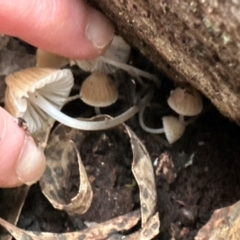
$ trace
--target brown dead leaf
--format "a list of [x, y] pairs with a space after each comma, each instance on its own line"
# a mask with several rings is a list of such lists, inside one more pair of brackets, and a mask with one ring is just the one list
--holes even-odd
[[39, 232], [25, 231], [20, 229], [4, 220], [0, 218], [0, 225], [4, 226], [12, 235], [14, 237], [18, 240], [24, 240], [28, 239], [35, 240], [63, 240], [61, 239], [68, 240], [76, 239], [87, 240], [103, 240], [107, 238], [110, 234], [121, 231], [131, 229], [135, 225], [136, 225], [140, 218], [140, 211], [135, 211], [127, 214], [96, 225], [96, 226], [88, 228], [82, 231], [69, 233], [59, 234], [44, 232]]
[[130, 137], [132, 148], [133, 153], [133, 157], [132, 170], [138, 184], [140, 192], [142, 226], [144, 226], [150, 218], [154, 215], [156, 207], [157, 196], [156, 195], [156, 189], [154, 173], [151, 159], [145, 147], [139, 139], [135, 134], [130, 128], [126, 127]]
[[[47, 170], [42, 179], [40, 184], [44, 193], [55, 208], [66, 210], [70, 214], [80, 214], [87, 210], [90, 206], [92, 198], [92, 191], [84, 168], [82, 164], [78, 150], [86, 137], [87, 133], [83, 131], [72, 129], [62, 125], [59, 125], [50, 136], [49, 143], [46, 149], [47, 165]], [[156, 191], [154, 173], [152, 163], [149, 155], [145, 147], [138, 138], [133, 131], [124, 124], [118, 127], [120, 131], [124, 131], [126, 129], [130, 139], [133, 155], [132, 170], [140, 189], [142, 228], [137, 233], [141, 238], [139, 239], [151, 239], [159, 233], [159, 229], [160, 223], [158, 215], [155, 210], [156, 206]], [[68, 184], [69, 178], [71, 174], [72, 165], [76, 162], [76, 158], [78, 159], [80, 178], [80, 188], [78, 194], [73, 198], [66, 201], [66, 193], [65, 189]], [[91, 119], [92, 121], [109, 118], [108, 116], [98, 116]], [[73, 146], [73, 142], [77, 144], [76, 148]]]
[[200, 229], [196, 237], [195, 236], [195, 240], [217, 240], [215, 239], [224, 240], [230, 239], [233, 240], [239, 240], [240, 238], [240, 201], [238, 201], [238, 202], [228, 207], [223, 208], [216, 210], [215, 210], [207, 224]]
[[141, 210], [142, 229], [135, 233], [130, 239], [150, 240], [151, 239], [158, 235], [160, 227], [160, 222], [159, 217], [157, 212], [156, 214], [156, 206], [157, 198], [155, 181], [154, 172], [151, 159], [145, 147], [136, 135], [130, 128], [125, 125], [127, 131], [128, 131], [131, 143], [133, 154], [132, 171], [138, 184], [140, 192]]
[[148, 221], [143, 228], [136, 232], [130, 235], [125, 237], [124, 240], [148, 240], [152, 239], [156, 236], [158, 235], [160, 227], [159, 214], [157, 213], [152, 217]]
[[[47, 167], [45, 172], [43, 176], [40, 181], [40, 185], [42, 190], [44, 194], [52, 204], [55, 208], [66, 211], [69, 215], [78, 214], [82, 214], [86, 212], [90, 206], [92, 199], [93, 193], [84, 167], [77, 147], [75, 146], [75, 142], [79, 144], [83, 141], [84, 137], [84, 132], [78, 130], [72, 129], [63, 125], [59, 125], [51, 134], [45, 152], [47, 163]], [[78, 185], [78, 190], [75, 195], [69, 198], [69, 197], [66, 193], [70, 180], [71, 173], [72, 169], [78, 169], [78, 179], [76, 185]]]

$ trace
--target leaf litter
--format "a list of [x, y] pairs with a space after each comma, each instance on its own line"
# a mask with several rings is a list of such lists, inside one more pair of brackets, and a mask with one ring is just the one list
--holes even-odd
[[[76, 137], [78, 142], [81, 142], [81, 137], [83, 136], [83, 132], [79, 133], [77, 137], [71, 135], [76, 135], [76, 130], [68, 128], [65, 130], [66, 127], [60, 124], [53, 132], [50, 137], [49, 142], [46, 148], [45, 153], [47, 161], [47, 165], [46, 170], [43, 176], [40, 181], [40, 185], [44, 194], [47, 198], [52, 204], [55, 208], [66, 211], [69, 214], [82, 214], [86, 212], [90, 206], [92, 199], [92, 190], [84, 167], [82, 163], [80, 155], [74, 143], [71, 139]], [[78, 169], [79, 175], [78, 173], [79, 178], [77, 181], [79, 187], [76, 195], [67, 200], [66, 187], [71, 179], [72, 172], [75, 168]], [[65, 139], [61, 139], [64, 135]], [[77, 167], [76, 164], [76, 158], [77, 160]]]
[[[130, 138], [133, 159], [132, 166], [132, 170], [139, 187], [141, 207], [141, 215], [139, 210], [131, 211], [129, 213], [113, 218], [102, 223], [94, 223], [88, 228], [81, 231], [60, 234], [47, 232], [39, 232], [25, 231], [1, 219], [0, 224], [6, 228], [16, 239], [22, 240], [27, 238], [36, 239], [66, 239], [74, 239], [78, 238], [85, 239], [115, 239], [111, 235], [124, 230], [128, 230], [138, 223], [141, 216], [141, 228], [137, 231], [129, 235], [121, 235], [128, 239], [132, 239], [137, 236], [138, 239], [151, 239], [159, 233], [160, 223], [158, 213], [156, 213], [156, 192], [153, 168], [149, 155], [144, 146], [132, 130], [124, 124], [111, 131], [120, 132]], [[45, 150], [47, 161], [47, 168], [44, 175], [40, 181], [40, 185], [45, 195], [55, 208], [66, 211], [69, 215], [78, 216], [86, 212], [92, 203], [95, 187], [93, 191], [91, 185], [95, 180], [91, 180], [91, 184], [88, 178], [87, 173], [82, 163], [80, 155], [81, 147], [92, 133], [73, 129], [59, 124], [51, 134]], [[76, 195], [66, 199], [69, 196], [66, 190], [74, 189], [75, 185], [79, 186]], [[108, 131], [100, 133], [100, 141], [106, 137]], [[91, 120], [111, 118], [107, 116], [98, 116], [91, 119]], [[101, 152], [96, 145], [92, 152]], [[72, 174], [73, 169], [78, 169], [78, 173]], [[70, 183], [73, 179], [74, 184]]]
[[[152, 136], [141, 131], [137, 126], [136, 122], [133, 118], [128, 122], [134, 131], [140, 136], [152, 157], [154, 159], [167, 150], [173, 155], [173, 161], [177, 171], [177, 178], [171, 186], [162, 179], [162, 176], [156, 178], [158, 197], [158, 204], [157, 208], [161, 213], [161, 230], [160, 239], [167, 239], [171, 238], [176, 240], [181, 239], [193, 239], [196, 234], [198, 229], [203, 225], [210, 216], [214, 209], [231, 204], [240, 198], [238, 188], [240, 181], [239, 174], [237, 174], [239, 167], [239, 151], [237, 151], [239, 139], [239, 129], [221, 116], [210, 106], [208, 110], [204, 113], [194, 125], [190, 127], [182, 139], [175, 144], [172, 149], [170, 145], [164, 145], [159, 136]], [[180, 207], [190, 205], [197, 205], [199, 208], [194, 224], [190, 227], [182, 222], [175, 213], [178, 213]], [[164, 85], [156, 95], [158, 102], [169, 94], [169, 89], [173, 88], [164, 83]], [[59, 218], [54, 223], [62, 226], [58, 228], [62, 232], [72, 230], [69, 226], [66, 219]], [[135, 52], [134, 64], [144, 68], [146, 64], [146, 59], [136, 57], [140, 54]], [[176, 235], [170, 232], [170, 226], [173, 222], [176, 226], [178, 222], [179, 233]], [[148, 115], [152, 123], [157, 122], [159, 117], [157, 111]], [[194, 164], [186, 168], [184, 164], [188, 164], [189, 156], [195, 152]], [[126, 239], [136, 239], [138, 232], [123, 237]], [[47, 217], [47, 227], [38, 230], [41, 231], [44, 229], [53, 229], [52, 225]], [[118, 236], [122, 237], [122, 234], [111, 234], [107, 239], [117, 239]], [[1, 193], [6, 190], [0, 190], [1, 205], [6, 195]], [[30, 202], [32, 209], [31, 214], [34, 214], [35, 202]], [[129, 188], [134, 188], [134, 182], [126, 184]], [[10, 44], [8, 48], [15, 52], [16, 48]], [[38, 194], [39, 199], [35, 198], [36, 204], [38, 204], [42, 196]], [[41, 214], [40, 221], [44, 220], [47, 214]], [[10, 62], [19, 61], [19, 58], [13, 57]], [[89, 181], [94, 183], [94, 176], [90, 176]], [[179, 198], [186, 205], [179, 205]], [[31, 193], [27, 198], [31, 198], [35, 197]], [[32, 228], [25, 225], [23, 228], [27, 229]], [[10, 197], [4, 202], [12, 201]], [[23, 61], [21, 56], [21, 62], [27, 63], [29, 61]], [[64, 229], [62, 220], [67, 227]], [[3, 80], [5, 72], [0, 77]], [[114, 109], [119, 108], [119, 102]], [[39, 221], [33, 216], [33, 221]], [[4, 90], [4, 83], [0, 88]], [[24, 225], [22, 220], [19, 225]], [[74, 108], [80, 108], [75, 104]], [[86, 112], [88, 118], [90, 112]], [[85, 166], [88, 174], [88, 166]], [[25, 216], [23, 212], [22, 216], [23, 220]], [[47, 216], [52, 213], [50, 210]], [[125, 195], [126, 199], [130, 195]], [[29, 216], [25, 221], [29, 221]], [[127, 87], [128, 93], [131, 92]], [[85, 155], [83, 158], [85, 163]], [[35, 208], [39, 210], [37, 205]], [[123, 91], [121, 86], [120, 91]], [[13, 64], [9, 64], [9, 67]]]
[[17, 240], [24, 240], [28, 239], [37, 240], [48, 240], [77, 239], [88, 240], [99, 239], [106, 239], [109, 234], [119, 231], [127, 230], [133, 226], [139, 221], [140, 215], [139, 211], [135, 211], [127, 214], [105, 222], [89, 228], [80, 232], [73, 232], [69, 233], [57, 234], [46, 232], [39, 232], [25, 231], [11, 224], [0, 218], [0, 224], [6, 228]]

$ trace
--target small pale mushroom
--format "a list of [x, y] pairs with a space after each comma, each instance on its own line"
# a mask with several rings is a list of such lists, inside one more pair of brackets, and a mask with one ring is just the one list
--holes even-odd
[[177, 118], [173, 116], [166, 116], [162, 118], [163, 127], [161, 128], [154, 129], [149, 127], [145, 125], [143, 118], [144, 108], [142, 108], [139, 113], [139, 123], [143, 130], [150, 133], [155, 134], [160, 134], [165, 133], [165, 135], [169, 143], [171, 144], [178, 140], [183, 134], [185, 130], [186, 125], [181, 121]]
[[93, 72], [89, 77], [85, 79], [81, 87], [80, 92], [80, 97], [83, 102], [91, 106], [98, 107], [107, 107], [113, 104], [117, 101], [118, 97], [118, 90], [116, 85], [113, 81], [107, 74], [99, 72]]
[[96, 114], [100, 114], [100, 107], [107, 107], [113, 104], [117, 101], [118, 97], [118, 90], [116, 85], [112, 79], [106, 74], [101, 72], [93, 72], [90, 76], [86, 78], [82, 84], [79, 95], [69, 97], [67, 101], [71, 101], [79, 98], [85, 103], [90, 106], [94, 106]]
[[179, 119], [175, 117], [171, 116], [167, 116], [162, 118], [163, 128], [153, 129], [146, 126], [143, 119], [144, 108], [140, 110], [139, 115], [139, 122], [141, 126], [145, 131], [150, 133], [157, 134], [165, 133], [167, 140], [172, 143], [178, 140], [183, 134], [188, 123], [184, 121], [184, 116], [195, 116], [201, 113], [203, 106], [202, 99], [199, 93], [194, 89], [183, 89], [179, 87], [172, 91], [168, 100], [168, 104], [175, 112], [179, 114]]
[[153, 81], [155, 84], [159, 86], [160, 82], [158, 78], [155, 76], [147, 72], [127, 64], [126, 63], [129, 57], [130, 51], [131, 49], [129, 45], [124, 41], [122, 37], [118, 36], [115, 36], [109, 48], [105, 53], [103, 56], [100, 56], [93, 60], [73, 60], [70, 62], [75, 63], [79, 66], [79, 67], [85, 71], [91, 72], [95, 71], [102, 72], [108, 74], [114, 73], [117, 69], [121, 69], [127, 72], [134, 77], [138, 78], [140, 76]]
[[182, 121], [184, 121], [184, 116], [195, 116], [201, 113], [201, 112], [203, 108], [203, 104], [201, 96], [195, 89], [191, 89], [181, 88], [179, 87], [172, 91], [167, 101], [170, 108], [174, 110], [175, 112], [179, 114], [181, 122]]
[[181, 138], [185, 130], [185, 124], [177, 118], [173, 116], [166, 116], [162, 118], [163, 126], [165, 134], [165, 135], [167, 139], [170, 144], [174, 143], [176, 141]]
[[57, 68], [55, 69], [61, 68], [69, 64], [69, 59], [59, 55], [52, 53], [48, 52], [38, 48], [36, 54], [36, 66], [40, 68]]
[[133, 106], [125, 112], [118, 116], [110, 120], [93, 122], [86, 120], [75, 119], [63, 114], [60, 110], [65, 103], [68, 97], [73, 84], [73, 77], [71, 71], [67, 69], [59, 70], [55, 69], [35, 68], [31, 68], [20, 71], [8, 76], [6, 80], [7, 87], [5, 99], [5, 105], [7, 110], [15, 117], [21, 117], [26, 120], [28, 127], [31, 132], [34, 132], [53, 122], [54, 119], [67, 126], [78, 129], [85, 130], [101, 130], [114, 127], [122, 123], [130, 118], [138, 112], [140, 108], [150, 101], [153, 95], [153, 90], [149, 91], [141, 100], [138, 104]]
[[27, 123], [28, 127], [31, 132], [34, 132], [41, 128], [53, 123], [53, 118], [49, 117], [47, 105], [43, 110], [34, 104], [35, 94], [37, 94], [46, 101], [47, 101], [58, 111], [62, 108], [68, 96], [73, 85], [73, 77], [71, 71], [66, 69], [62, 70], [58, 70], [46, 68], [27, 68], [29, 69], [22, 70], [9, 75], [6, 79], [7, 88], [5, 94], [5, 107], [7, 111], [11, 114], [16, 117], [22, 117]]
[[[110, 46], [104, 54], [105, 58], [110, 58], [114, 60], [119, 62], [126, 63], [129, 57], [130, 52], [131, 48], [125, 41], [122, 37], [115, 35]], [[116, 72], [117, 68], [111, 65], [107, 64], [106, 64], [98, 58], [91, 60], [72, 60], [72, 63], [76, 63], [81, 69], [87, 72], [99, 71], [103, 72], [107, 74], [111, 74], [115, 72]]]

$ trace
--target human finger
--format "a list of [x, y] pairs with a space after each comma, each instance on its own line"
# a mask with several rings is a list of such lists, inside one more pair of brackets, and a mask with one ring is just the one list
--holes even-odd
[[89, 59], [94, 58], [103, 53], [112, 40], [114, 33], [114, 29], [112, 25], [106, 17], [98, 11], [90, 7], [82, 0], [34, 0], [17, 0], [17, 4], [15, 0], [0, 0], [0, 32], [9, 35], [18, 37], [41, 49], [74, 59]]

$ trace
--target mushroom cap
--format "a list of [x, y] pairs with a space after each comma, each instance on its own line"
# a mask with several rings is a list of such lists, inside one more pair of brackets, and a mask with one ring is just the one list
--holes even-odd
[[177, 88], [171, 92], [170, 96], [167, 101], [169, 106], [176, 112], [181, 115], [188, 116], [195, 116], [202, 112], [203, 106], [202, 99], [199, 93], [195, 89], [187, 90], [189, 89], [184, 89], [177, 87], [179, 88]]
[[[126, 63], [129, 57], [130, 51], [131, 51], [131, 47], [126, 43], [122, 37], [115, 35], [110, 46], [104, 54], [105, 57], [119, 62]], [[109, 74], [116, 72], [117, 67], [108, 64], [104, 62], [100, 59], [97, 58], [93, 60], [77, 60], [72, 62], [74, 62], [83, 70], [87, 72], [91, 72], [95, 71], [102, 72]]]
[[179, 121], [179, 119], [173, 116], [166, 116], [162, 118], [163, 126], [166, 137], [169, 143], [171, 144], [178, 140], [183, 134], [185, 130], [185, 125], [183, 122]]
[[81, 87], [80, 93], [80, 97], [83, 102], [91, 106], [98, 107], [106, 107], [116, 102], [118, 97], [118, 92], [117, 88], [115, 84], [109, 76], [104, 73], [97, 72], [93, 72], [88, 78], [86, 78]]
[[32, 105], [31, 100], [29, 97], [29, 93], [32, 93], [36, 91], [43, 97], [58, 109], [61, 109], [69, 95], [71, 89], [73, 85], [73, 77], [71, 71], [67, 69], [61, 70], [52, 69], [44, 68], [30, 68], [23, 70], [19, 71], [7, 76], [6, 80], [7, 87], [5, 95], [5, 107], [7, 111], [11, 114], [16, 117], [22, 117], [27, 123], [28, 127], [31, 132], [34, 132], [47, 125], [52, 123], [54, 120], [46, 113], [33, 104]]
[[40, 68], [57, 68], [55, 69], [61, 68], [68, 64], [69, 64], [69, 59], [66, 58], [62, 56], [52, 53], [48, 52], [38, 48], [36, 54], [36, 66]]

